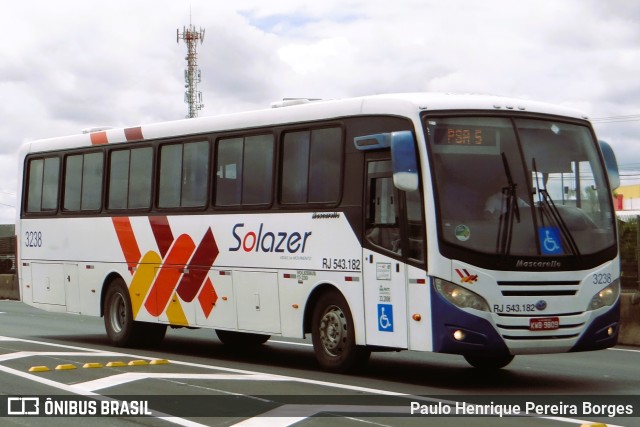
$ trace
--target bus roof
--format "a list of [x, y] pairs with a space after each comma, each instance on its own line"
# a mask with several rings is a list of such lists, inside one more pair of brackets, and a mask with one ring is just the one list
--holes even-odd
[[366, 114], [387, 114], [411, 117], [416, 117], [419, 111], [461, 110], [516, 111], [542, 113], [584, 119], [588, 118], [584, 114], [576, 110], [556, 105], [513, 98], [470, 94], [413, 93], [364, 96], [355, 98], [331, 100], [308, 100], [308, 102], [284, 102], [282, 108], [270, 108], [245, 112], [156, 123], [124, 128], [103, 128], [93, 132], [28, 142], [21, 149], [22, 154], [101, 144], [202, 134], [215, 131], [252, 129], [272, 125], [338, 118]]

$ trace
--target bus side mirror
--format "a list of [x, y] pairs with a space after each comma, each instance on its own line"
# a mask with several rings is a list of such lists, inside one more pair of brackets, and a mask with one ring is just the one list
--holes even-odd
[[393, 178], [394, 186], [400, 190], [409, 192], [418, 190], [419, 185], [417, 159], [415, 148], [415, 141], [411, 131], [400, 131], [391, 133], [391, 147]]
[[602, 151], [609, 180], [612, 190], [617, 189], [620, 185], [620, 179], [618, 166], [614, 151], [609, 144], [603, 141], [599, 141], [600, 146]]

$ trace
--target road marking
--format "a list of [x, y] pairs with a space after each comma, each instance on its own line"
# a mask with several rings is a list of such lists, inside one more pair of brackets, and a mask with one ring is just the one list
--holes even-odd
[[312, 344], [306, 343], [291, 342], [285, 341], [273, 340], [271, 339], [267, 341], [267, 343], [280, 344], [286, 345], [299, 346], [312, 347]]
[[[170, 360], [172, 364], [226, 372], [225, 374], [131, 373], [119, 374], [97, 380], [74, 384], [66, 384], [0, 365], [0, 371], [7, 373], [75, 394], [90, 396], [102, 400], [116, 400], [94, 392], [96, 390], [141, 379], [155, 378], [160, 379], [222, 379], [266, 381], [286, 381], [379, 395], [396, 396], [419, 401], [455, 405], [455, 401], [411, 395], [385, 390], [275, 374], [267, 374], [261, 372], [188, 362]], [[337, 414], [350, 411], [355, 406], [345, 405], [283, 405], [276, 409], [233, 425], [232, 427], [248, 427], [257, 426], [284, 427], [297, 423], [317, 413], [329, 411]], [[10, 360], [37, 355], [83, 355], [117, 357], [128, 357], [136, 359], [153, 360], [157, 358], [126, 353], [101, 351], [95, 349], [22, 339], [13, 339], [0, 336], [0, 341], [19, 341], [79, 351], [71, 352], [39, 352], [27, 351], [14, 353], [0, 357], [0, 361]], [[153, 413], [156, 418], [187, 427], [204, 427], [204, 425], [185, 419], [164, 414], [154, 410]], [[592, 422], [572, 418], [524, 415], [530, 417], [580, 425]], [[408, 414], [409, 408], [393, 407], [395, 412], [400, 411]], [[367, 407], [368, 412], [376, 412], [377, 407]], [[275, 342], [296, 345], [308, 345], [301, 343]], [[620, 427], [609, 423], [607, 427]], [[386, 413], [388, 408], [381, 408]], [[267, 414], [275, 415], [264, 418]], [[633, 351], [624, 349], [617, 349], [623, 351]]]
[[150, 379], [185, 379], [208, 380], [223, 380], [246, 381], [286, 381], [279, 378], [275, 378], [271, 375], [267, 374], [262, 374], [250, 375], [244, 374], [240, 375], [234, 374], [203, 374], [159, 373], [135, 373], [130, 372], [113, 375], [108, 377], [80, 383], [73, 384], [80, 389], [94, 392], [106, 388], [122, 385], [136, 381]]
[[615, 348], [608, 348], [607, 350], [617, 351], [632, 352], [636, 353], [640, 353], [640, 350], [633, 349]]
[[[86, 396], [90, 396], [96, 399], [112, 401], [117, 399], [110, 398], [93, 392], [88, 390], [83, 390], [78, 388], [73, 384], [66, 384], [54, 381], [35, 375], [27, 373], [4, 366], [0, 364], [0, 371], [33, 381], [44, 385], [71, 393]], [[184, 419], [165, 414], [159, 411], [152, 410], [155, 417], [161, 419], [180, 425], [187, 427], [207, 427], [206, 425], [197, 423]]]
[[[398, 414], [407, 415], [407, 409], [403, 407], [393, 406], [379, 406], [375, 407], [358, 405], [282, 405], [257, 417], [251, 418], [233, 425], [233, 427], [285, 427], [322, 413], [329, 413], [338, 415], [341, 413], [363, 413]], [[348, 418], [362, 422], [366, 421], [351, 417]]]

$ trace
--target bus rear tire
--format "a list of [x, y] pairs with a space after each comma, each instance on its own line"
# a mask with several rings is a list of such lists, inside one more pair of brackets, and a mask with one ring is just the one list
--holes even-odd
[[507, 354], [509, 355], [495, 356], [488, 356], [468, 355], [464, 355], [465, 360], [471, 365], [476, 368], [484, 370], [495, 370], [500, 369], [508, 365], [514, 359], [513, 355]]
[[147, 323], [137, 322], [133, 320], [133, 316], [131, 302], [128, 290], [123, 279], [117, 278], [111, 282], [107, 291], [105, 298], [104, 320], [106, 332], [109, 339], [112, 344], [118, 347], [150, 347], [158, 345], [164, 338], [166, 331], [166, 325], [162, 324]]
[[366, 365], [370, 355], [370, 350], [363, 346], [356, 346], [355, 341], [355, 330], [352, 316], [345, 298], [338, 291], [332, 291], [321, 296], [314, 309], [312, 321], [312, 338], [315, 355], [318, 362], [324, 370], [337, 373], [345, 373]]
[[226, 345], [233, 347], [255, 347], [263, 344], [270, 339], [270, 335], [251, 333], [246, 333], [234, 331], [220, 330], [215, 329], [215, 332], [221, 342]]

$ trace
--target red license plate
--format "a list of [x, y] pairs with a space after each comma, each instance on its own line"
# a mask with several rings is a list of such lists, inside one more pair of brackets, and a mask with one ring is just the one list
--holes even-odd
[[540, 331], [555, 330], [559, 329], [559, 317], [549, 317], [547, 318], [534, 318], [530, 319], [529, 327], [530, 331]]

